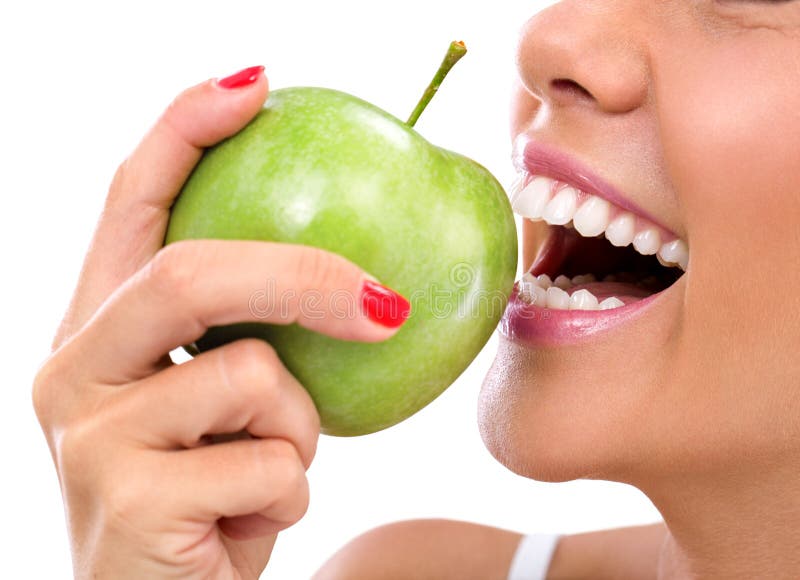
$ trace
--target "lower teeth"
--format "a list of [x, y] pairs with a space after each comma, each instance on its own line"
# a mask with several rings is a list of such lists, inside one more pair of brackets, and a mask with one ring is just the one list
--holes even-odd
[[[561, 310], [579, 310], [586, 311], [609, 310], [625, 306], [619, 298], [614, 297], [606, 298], [602, 302], [588, 290], [584, 289], [579, 290], [570, 295], [566, 291], [574, 286], [595, 282], [596, 278], [590, 274], [575, 277], [570, 279], [565, 276], [559, 276], [554, 281], [547, 275], [534, 276], [530, 273], [526, 273], [519, 284], [519, 295], [522, 300], [530, 304], [545, 308]], [[607, 276], [604, 281], [610, 282], [618, 280], [619, 276]]]

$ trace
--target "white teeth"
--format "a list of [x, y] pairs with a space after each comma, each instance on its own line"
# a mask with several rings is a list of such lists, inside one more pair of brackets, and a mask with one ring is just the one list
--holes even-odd
[[570, 222], [573, 218], [577, 209], [578, 191], [572, 187], [568, 186], [558, 192], [552, 200], [547, 204], [542, 215], [543, 219], [552, 225], [564, 225]]
[[559, 275], [552, 284], [563, 290], [567, 290], [569, 288], [573, 285], [572, 281], [567, 277], [563, 275]]
[[537, 277], [539, 286], [540, 286], [546, 290], [554, 284], [552, 280], [547, 274], [543, 274]]
[[605, 233], [606, 238], [615, 246], [624, 247], [632, 243], [635, 233], [635, 218], [631, 213], [625, 212], [611, 221]]
[[663, 245], [658, 252], [659, 261], [663, 260], [662, 264], [665, 262], [670, 265], [676, 264], [685, 271], [688, 267], [689, 253], [688, 247], [684, 241], [678, 239]]
[[585, 289], [577, 290], [570, 295], [567, 291], [575, 285], [596, 282], [596, 277], [590, 274], [576, 276], [572, 280], [562, 275], [557, 277], [553, 284], [550, 277], [544, 274], [536, 277], [527, 272], [519, 282], [519, 297], [529, 304], [544, 308], [563, 310], [577, 310], [588, 311], [612, 309], [624, 304], [618, 298], [609, 298], [600, 303], [597, 297]]
[[546, 307], [546, 290], [539, 285], [538, 279], [529, 273], [526, 273], [521, 280], [519, 286], [520, 294], [528, 303], [542, 307]]
[[533, 295], [535, 286], [537, 288], [536, 279], [530, 273], [526, 273], [520, 281], [519, 286], [519, 291], [521, 296], [527, 300], [530, 300]]
[[573, 293], [570, 297], [570, 310], [597, 310], [599, 305], [598, 300], [592, 293], [585, 289], [581, 289]]
[[548, 288], [547, 291], [547, 307], [551, 309], [565, 310], [569, 309], [570, 302], [570, 298], [567, 292], [555, 286]]
[[549, 201], [552, 189], [555, 181], [551, 179], [543, 177], [536, 177], [523, 189], [513, 196], [511, 201], [513, 210], [518, 214], [524, 217], [532, 219], [541, 219], [545, 208]]
[[[625, 211], [596, 195], [588, 194], [557, 180], [541, 176], [525, 176], [512, 188], [511, 203], [515, 213], [533, 221], [543, 220], [550, 225], [574, 229], [582, 236], [589, 238], [604, 235], [611, 244], [618, 247], [625, 247], [632, 244], [637, 252], [644, 255], [656, 255], [660, 263], [667, 267], [679, 266], [686, 271], [689, 260], [689, 250], [685, 242], [678, 239], [663, 245], [662, 238], [669, 233], [643, 218], [637, 218], [633, 213]], [[519, 187], [528, 180], [524, 188]], [[610, 219], [613, 212], [617, 217]], [[583, 201], [578, 208], [579, 199]]]
[[608, 310], [618, 308], [624, 306], [624, 303], [616, 297], [612, 297], [604, 300], [599, 304], [599, 310]]
[[596, 277], [591, 274], [582, 275], [576, 276], [572, 279], [572, 284], [577, 286], [578, 285], [588, 284], [596, 281]]
[[547, 290], [538, 286], [534, 286], [534, 292], [530, 303], [543, 308], [547, 308]]
[[596, 196], [590, 195], [577, 211], [574, 217], [574, 225], [576, 230], [584, 237], [593, 237], [603, 233], [609, 225], [610, 205], [607, 201]]
[[658, 230], [654, 228], [649, 228], [640, 231], [636, 234], [633, 240], [633, 245], [637, 252], [644, 255], [655, 255], [661, 246], [660, 234]]

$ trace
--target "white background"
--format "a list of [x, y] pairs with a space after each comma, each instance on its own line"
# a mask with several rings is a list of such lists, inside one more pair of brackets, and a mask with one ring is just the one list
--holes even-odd
[[[464, 39], [470, 48], [417, 127], [433, 143], [464, 153], [486, 165], [507, 185], [512, 180], [507, 129], [508, 100], [517, 30], [545, 1], [487, 2], [405, 0], [391, 3], [319, 0], [262, 2], [15, 2], [0, 9], [2, 194], [2, 298], [4, 325], [0, 345], [5, 376], [0, 407], [3, 507], [0, 576], [57, 579], [71, 576], [69, 553], [57, 480], [30, 404], [30, 384], [69, 298], [112, 172], [176, 92], [208, 77], [225, 75], [249, 65], [264, 63], [272, 86], [321, 85], [352, 92], [405, 119], [452, 39]], [[566, 533], [656, 521], [659, 514], [642, 494], [630, 487], [606, 482], [538, 483], [514, 475], [493, 460], [483, 446], [476, 427], [476, 397], [496, 347], [493, 339], [469, 370], [437, 401], [408, 421], [383, 433], [356, 439], [323, 438], [309, 475], [312, 495], [307, 517], [279, 538], [265, 578], [305, 579], [344, 542], [371, 527], [398, 519], [436, 517], [470, 520], [521, 531]]]

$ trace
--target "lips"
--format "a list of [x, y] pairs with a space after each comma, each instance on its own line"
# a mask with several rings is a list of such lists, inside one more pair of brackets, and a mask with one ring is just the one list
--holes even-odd
[[656, 308], [668, 301], [670, 293], [678, 290], [680, 283], [672, 286], [670, 291], [665, 291], [615, 309], [602, 311], [556, 310], [529, 305], [519, 299], [517, 288], [512, 295], [505, 313], [500, 324], [500, 331], [503, 336], [514, 342], [531, 348], [566, 345], [601, 334], [637, 319], [644, 315], [648, 310]]
[[514, 154], [514, 163], [522, 171], [530, 175], [545, 176], [569, 184], [578, 190], [600, 197], [619, 207], [658, 225], [667, 230], [657, 219], [625, 196], [621, 192], [590, 169], [562, 152], [548, 145], [532, 140], [519, 140], [516, 145], [516, 150]]
[[537, 238], [542, 240], [530, 269], [516, 285], [500, 327], [501, 333], [510, 339], [534, 346], [569, 342], [593, 335], [638, 317], [678, 291], [676, 282], [688, 266], [689, 256], [688, 245], [653, 217], [591, 171], [557, 150], [536, 142], [529, 142], [515, 160], [522, 170], [521, 178], [511, 196], [515, 212], [524, 217], [526, 232], [539, 231]]

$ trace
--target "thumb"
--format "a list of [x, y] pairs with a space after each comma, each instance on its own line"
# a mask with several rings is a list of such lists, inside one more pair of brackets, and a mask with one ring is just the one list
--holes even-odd
[[173, 101], [133, 153], [120, 167], [109, 192], [107, 205], [127, 207], [131, 205], [148, 205], [162, 209], [168, 209], [205, 149], [238, 132], [258, 113], [267, 96], [268, 85], [261, 66], [247, 68], [226, 78], [209, 80], [186, 90]]
[[150, 260], [163, 244], [170, 207], [206, 148], [238, 132], [259, 112], [267, 96], [268, 84], [262, 66], [245, 69], [228, 77], [209, 80], [186, 90], [175, 99], [116, 173], [106, 200], [104, 209], [85, 260], [74, 296], [54, 342], [55, 349], [81, 327], [117, 287]]

